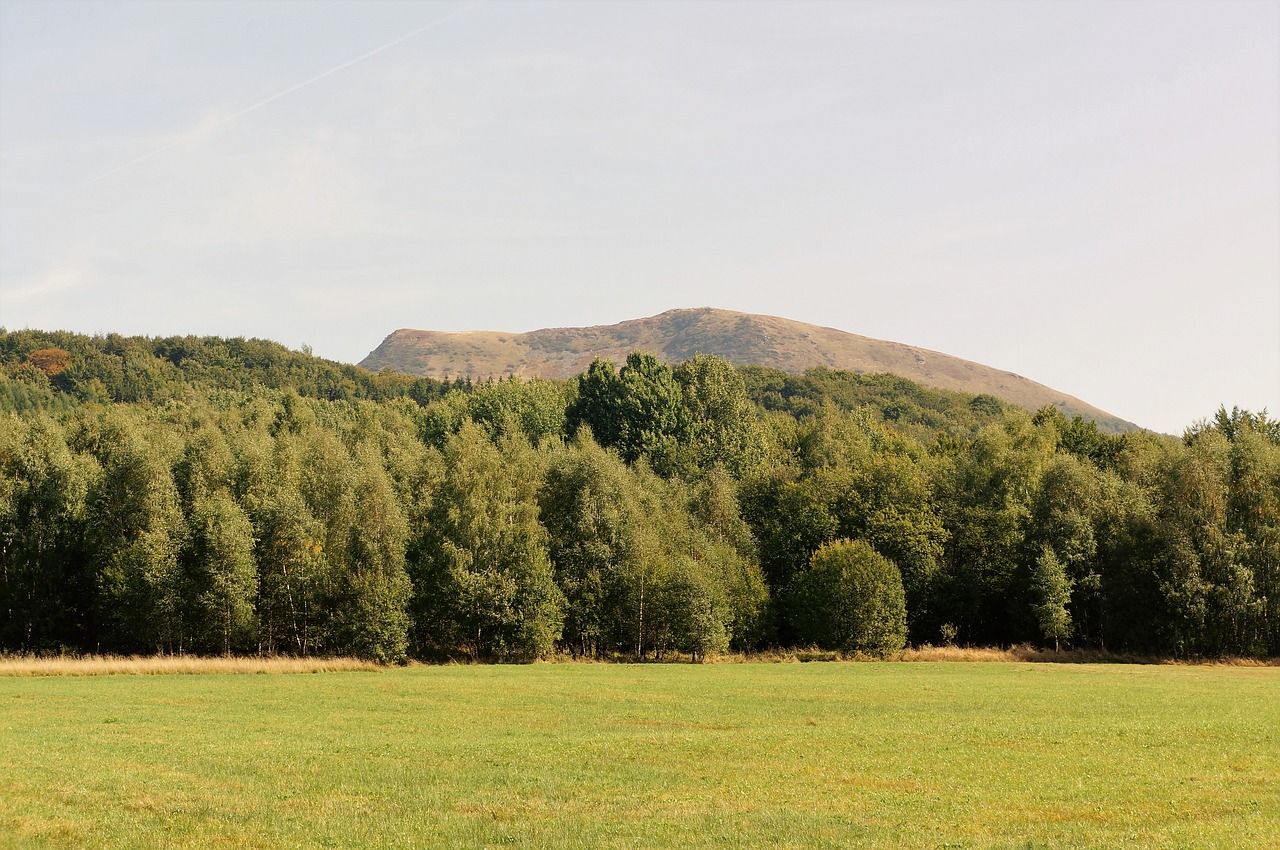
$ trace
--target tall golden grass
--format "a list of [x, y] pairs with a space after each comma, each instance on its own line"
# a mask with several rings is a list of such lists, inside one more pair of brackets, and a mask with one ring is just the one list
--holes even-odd
[[1038, 648], [1023, 644], [1006, 648], [940, 646], [936, 647], [927, 645], [903, 650], [890, 656], [890, 660], [907, 661], [942, 661], [979, 662], [1002, 661], [1009, 662], [1119, 664], [1179, 664], [1265, 667], [1280, 666], [1280, 658], [1263, 659], [1232, 657], [1179, 659], [1114, 652], [1098, 649], [1066, 649], [1058, 651]]
[[0, 655], [0, 676], [84, 676], [107, 675], [316, 673], [340, 671], [372, 671], [380, 669], [375, 663], [351, 658], [320, 658], [272, 656], [262, 657], [207, 657], [180, 655], [174, 656], [34, 656], [30, 655], [16, 656]]
[[[383, 669], [375, 663], [353, 658], [304, 658], [280, 656], [246, 657], [68, 655], [64, 656], [0, 655], [0, 676], [80, 676], [113, 675], [314, 673], [342, 671], [375, 671]], [[1102, 650], [1073, 649], [1056, 652], [1023, 645], [1007, 648], [940, 646], [925, 645], [901, 650], [886, 657], [813, 649], [777, 649], [753, 654], [729, 653], [706, 659], [707, 663], [787, 663], [853, 661], [944, 662], [1022, 662], [1078, 664], [1186, 664], [1258, 667], [1280, 667], [1280, 658], [1262, 659], [1244, 658], [1176, 659], [1115, 653]], [[549, 660], [561, 663], [627, 663], [635, 660], [625, 657], [603, 660], [573, 659], [564, 654]], [[671, 654], [663, 660], [669, 663], [689, 662], [688, 655]]]
[[1092, 649], [1066, 649], [1059, 651], [1041, 649], [1023, 644], [1007, 648], [944, 646], [925, 645], [908, 648], [883, 656], [807, 648], [770, 650], [748, 655], [733, 653], [707, 659], [711, 663], [733, 663], [768, 662], [776, 663], [854, 661], [944, 662], [1014, 662], [1084, 664], [1174, 664], [1257, 667], [1280, 667], [1280, 658], [1259, 659], [1234, 657], [1179, 659], [1114, 652]]

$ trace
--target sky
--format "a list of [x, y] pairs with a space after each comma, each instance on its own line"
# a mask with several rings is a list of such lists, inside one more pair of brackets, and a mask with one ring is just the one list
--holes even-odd
[[1280, 413], [1280, 0], [1196, 2], [562, 2], [318, 0], [182, 2], [0, 0], [0, 326], [146, 335], [203, 334], [270, 338], [338, 361], [358, 362], [395, 328], [523, 330], [620, 322], [678, 307], [710, 306], [775, 315], [928, 348], [1020, 373], [1153, 430], [1176, 433], [1224, 405]]

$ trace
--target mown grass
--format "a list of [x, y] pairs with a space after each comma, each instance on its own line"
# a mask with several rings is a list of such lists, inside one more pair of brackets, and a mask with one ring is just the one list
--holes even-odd
[[0, 678], [0, 844], [17, 847], [527, 847], [531, 848], [838, 847], [1060, 848], [1065, 847], [1277, 847], [1280, 839], [1280, 674], [1274, 668], [886, 662], [813, 664], [454, 666], [296, 676], [222, 675]]

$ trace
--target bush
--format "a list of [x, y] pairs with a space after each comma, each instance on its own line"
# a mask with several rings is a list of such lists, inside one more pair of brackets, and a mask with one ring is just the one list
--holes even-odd
[[898, 568], [863, 541], [839, 540], [822, 546], [812, 557], [808, 570], [796, 579], [789, 602], [791, 619], [801, 643], [809, 643], [822, 648], [884, 655], [902, 649], [906, 639], [906, 614], [904, 589]]

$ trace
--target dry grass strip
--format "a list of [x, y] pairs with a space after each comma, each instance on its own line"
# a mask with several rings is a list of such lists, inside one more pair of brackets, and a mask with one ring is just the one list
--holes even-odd
[[1081, 663], [1094, 664], [1118, 663], [1123, 664], [1185, 664], [1259, 667], [1280, 666], [1280, 659], [1237, 658], [1233, 657], [1176, 659], [1165, 657], [1153, 657], [1095, 649], [1066, 649], [1059, 651], [1037, 648], [1023, 644], [1006, 648], [963, 647], [949, 646], [924, 646], [902, 650], [890, 656], [890, 660], [907, 661], [954, 661], [969, 662], [1002, 661], [1073, 664]]
[[[207, 657], [188, 655], [150, 656], [75, 655], [49, 656], [0, 654], [0, 676], [80, 676], [113, 675], [314, 673], [342, 671], [378, 671], [381, 666], [361, 659], [277, 656]], [[775, 649], [753, 654], [729, 653], [704, 660], [709, 663], [790, 663], [860, 661], [941, 662], [1023, 662], [1077, 664], [1181, 664], [1252, 667], [1280, 667], [1280, 659], [1228, 658], [1178, 659], [1134, 655], [1087, 649], [1071, 649], [1058, 652], [1021, 645], [1008, 648], [941, 646], [927, 645], [900, 650], [885, 657], [816, 649]], [[634, 663], [636, 659], [624, 656], [605, 660], [573, 659], [567, 654], [551, 658], [552, 663]], [[662, 659], [668, 663], [688, 663], [690, 657], [672, 653]], [[424, 666], [419, 662], [409, 662], [409, 666]]]
[[149, 656], [66, 656], [2, 655], [0, 659], [0, 676], [80, 676], [113, 675], [315, 673], [341, 671], [373, 671], [381, 668], [371, 662], [350, 658], [320, 658], [279, 656], [223, 657], [206, 657], [187, 655]]
[[1021, 662], [1075, 664], [1173, 664], [1251, 667], [1280, 667], [1280, 658], [1239, 658], [1235, 657], [1178, 659], [1092, 649], [1066, 649], [1057, 651], [1018, 644], [1009, 648], [987, 647], [934, 646], [928, 644], [901, 650], [885, 656], [851, 653], [813, 648], [777, 649], [747, 655], [732, 653], [708, 659], [708, 663], [741, 663], [760, 662], [783, 663], [860, 661], [937, 662]]

